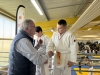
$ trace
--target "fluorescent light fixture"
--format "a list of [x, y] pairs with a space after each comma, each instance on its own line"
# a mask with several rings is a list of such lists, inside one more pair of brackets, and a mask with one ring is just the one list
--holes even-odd
[[87, 29], [89, 30], [93, 29], [91, 28]]
[[31, 0], [31, 1], [41, 16], [42, 15], [44, 14], [42, 12], [35, 0]]

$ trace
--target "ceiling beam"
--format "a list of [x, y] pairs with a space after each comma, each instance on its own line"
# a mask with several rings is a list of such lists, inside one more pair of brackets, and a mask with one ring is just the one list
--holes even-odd
[[47, 20], [48, 22], [49, 20], [49, 19], [41, 3], [40, 0], [37, 0], [38, 5], [39, 4], [42, 11]]
[[84, 12], [73, 25], [69, 30], [69, 31], [74, 32], [83, 26], [91, 21], [95, 18], [100, 15], [100, 8], [99, 10], [100, 4], [100, 0], [94, 0], [92, 3]]
[[0, 13], [14, 20], [16, 20], [15, 16], [2, 9], [0, 7]]
[[76, 17], [83, 7], [87, 1], [88, 0], [82, 0], [82, 2], [78, 9], [75, 13], [74, 16]]

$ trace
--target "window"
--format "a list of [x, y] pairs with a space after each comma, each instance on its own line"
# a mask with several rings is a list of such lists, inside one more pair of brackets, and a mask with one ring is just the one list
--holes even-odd
[[[10, 19], [11, 18], [8, 18], [2, 15], [0, 15], [0, 66], [3, 66], [7, 64], [9, 62], [5, 62], [8, 61], [8, 58], [4, 58], [9, 56], [9, 53], [5, 53], [5, 52], [9, 52], [10, 48], [11, 42], [15, 35], [15, 21]], [[3, 54], [3, 52], [4, 52], [4, 53]]]

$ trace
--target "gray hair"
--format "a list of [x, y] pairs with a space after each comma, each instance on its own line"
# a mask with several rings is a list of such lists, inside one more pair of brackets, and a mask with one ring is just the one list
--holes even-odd
[[27, 26], [28, 27], [29, 26], [32, 21], [33, 23], [33, 20], [31, 19], [27, 19], [23, 21], [20, 27], [20, 30], [25, 30]]

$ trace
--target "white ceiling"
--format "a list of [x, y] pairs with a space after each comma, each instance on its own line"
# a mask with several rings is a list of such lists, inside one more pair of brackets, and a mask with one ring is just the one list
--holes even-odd
[[[58, 20], [64, 18], [80, 17], [81, 17], [81, 16], [87, 8], [91, 5], [94, 0], [36, 0], [40, 5], [44, 14], [42, 15], [40, 15], [36, 9], [32, 4], [30, 0], [0, 0], [0, 10], [1, 8], [2, 9], [11, 14], [14, 16], [16, 16], [17, 7], [20, 5], [24, 5], [25, 7], [25, 18], [30, 18], [34, 20], [36, 22], [42, 22], [47, 21]], [[74, 34], [77, 35], [75, 36], [79, 38], [88, 37], [86, 36], [91, 37], [100, 37], [100, 33], [99, 35], [100, 30], [97, 28], [93, 30], [88, 31], [87, 29], [96, 25], [99, 25], [100, 23], [100, 21], [93, 21], [92, 22], [88, 22], [86, 25], [85, 23], [85, 27], [83, 24], [82, 30], [80, 27], [80, 29], [75, 31]], [[100, 0], [98, 0], [96, 1], [100, 1]], [[69, 27], [71, 27], [70, 25]], [[1, 10], [0, 11], [1, 13]]]
[[[37, 11], [33, 5], [32, 4], [30, 0], [0, 0], [0, 8], [7, 11], [9, 13], [15, 16], [16, 14], [17, 7], [20, 5], [24, 5], [26, 9], [25, 10], [25, 18], [30, 18], [34, 19], [35, 22], [39, 22], [44, 21], [52, 20], [64, 18], [75, 17], [75, 16], [73, 15], [78, 14], [76, 15], [78, 16], [82, 14], [86, 8], [94, 1], [92, 0], [37, 0], [37, 1], [40, 5], [43, 11], [44, 11], [44, 15], [41, 16]], [[76, 12], [80, 9], [79, 13], [77, 14], [78, 13]]]

